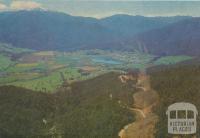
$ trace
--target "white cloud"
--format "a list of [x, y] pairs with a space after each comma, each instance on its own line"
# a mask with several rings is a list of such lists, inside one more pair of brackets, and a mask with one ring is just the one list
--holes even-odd
[[5, 4], [0, 3], [0, 10], [4, 10], [8, 8], [7, 7]]
[[42, 5], [39, 3], [32, 1], [13, 1], [10, 5], [10, 9], [15, 10], [22, 10], [31, 9], [42, 8]]

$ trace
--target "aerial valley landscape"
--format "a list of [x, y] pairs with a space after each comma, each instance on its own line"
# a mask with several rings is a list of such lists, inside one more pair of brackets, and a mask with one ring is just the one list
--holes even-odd
[[8, 45], [2, 44], [2, 49], [4, 53], [1, 56], [1, 74], [0, 85], [11, 85], [23, 87], [34, 90], [46, 92], [54, 92], [58, 88], [66, 81], [70, 82], [92, 78], [98, 75], [103, 74], [107, 72], [114, 71], [120, 72], [125, 71], [132, 69], [143, 69], [150, 65], [165, 65], [180, 62], [185, 60], [192, 59], [192, 57], [184, 55], [178, 56], [171, 56], [159, 57], [137, 51], [134, 52], [120, 51], [90, 50], [83, 50], [70, 52], [48, 51], [37, 51], [26, 49], [19, 49], [11, 47]]
[[[200, 15], [193, 15], [192, 9], [197, 13], [199, 9], [190, 8], [200, 5], [200, 2], [174, 2], [175, 13], [167, 15], [170, 10], [168, 7], [169, 2], [135, 2], [131, 3], [111, 2], [103, 2], [105, 6], [100, 6], [98, 2], [81, 2], [82, 6], [72, 9], [66, 6], [69, 11], [61, 11], [63, 2], [54, 4], [39, 0], [27, 1], [10, 1], [2, 0], [0, 3], [0, 138], [200, 138], [200, 119], [197, 115], [197, 129], [196, 133], [188, 135], [182, 134], [175, 135], [168, 133], [167, 118], [166, 111], [171, 104], [179, 102], [186, 102], [194, 104], [200, 112], [200, 57]], [[125, 8], [127, 11], [130, 4], [135, 5], [135, 12], [142, 11], [147, 11], [141, 14], [130, 14], [129, 12], [117, 13], [100, 17], [93, 16], [93, 13], [100, 11], [110, 13], [106, 6], [118, 9]], [[162, 6], [165, 14], [157, 16], [148, 16], [148, 11], [154, 12], [151, 8], [151, 5], [157, 14], [156, 7], [157, 4]], [[188, 10], [180, 11], [179, 5]], [[77, 2], [69, 2], [70, 7]], [[85, 16], [84, 17], [81, 8], [85, 10]], [[92, 5], [97, 8], [86, 8]], [[51, 7], [57, 6], [57, 10]], [[176, 12], [184, 14], [175, 14]]]

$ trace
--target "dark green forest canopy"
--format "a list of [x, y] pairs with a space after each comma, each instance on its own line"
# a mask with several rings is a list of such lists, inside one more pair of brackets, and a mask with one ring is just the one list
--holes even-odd
[[[199, 60], [196, 60], [187, 65], [186, 62], [173, 66], [166, 66], [162, 67], [162, 66], [154, 68], [149, 69], [149, 72], [151, 76], [151, 84], [153, 88], [157, 91], [160, 97], [160, 102], [157, 107], [155, 111], [156, 113], [159, 117], [159, 121], [157, 124], [157, 130], [156, 137], [161, 138], [167, 138], [171, 136], [167, 133], [167, 117], [166, 115], [167, 107], [172, 104], [176, 102], [188, 102], [194, 104], [197, 108], [198, 111], [200, 111], [200, 99], [199, 101], [200, 93], [200, 77], [199, 79], [200, 73], [200, 64]], [[198, 128], [197, 137], [199, 137], [200, 133], [199, 126]], [[198, 119], [198, 124], [200, 124], [200, 119], [198, 116], [197, 121]], [[189, 135], [188, 137], [185, 136], [184, 138], [188, 138], [192, 136]]]
[[118, 78], [119, 73], [109, 73], [89, 80], [77, 82], [70, 85], [64, 85], [57, 93], [49, 94], [27, 90], [22, 88], [10, 86], [4, 86], [0, 87], [0, 136], [6, 138], [10, 138], [18, 137], [22, 138], [29, 137], [42, 137], [57, 136], [83, 138], [93, 137], [116, 138], [121, 128], [125, 125], [134, 120], [133, 115], [128, 110], [123, 108], [123, 105], [133, 104], [131, 96], [135, 90], [131, 87], [134, 82], [130, 82], [123, 85]]

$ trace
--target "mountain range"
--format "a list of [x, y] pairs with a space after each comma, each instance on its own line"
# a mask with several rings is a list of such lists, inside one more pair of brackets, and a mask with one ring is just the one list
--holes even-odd
[[177, 54], [198, 55], [199, 51], [198, 45], [200, 33], [200, 19], [187, 16], [163, 17], [148, 17], [124, 15], [114, 15], [106, 18], [98, 19], [87, 17], [72, 16], [64, 13], [55, 12], [38, 10], [33, 10], [27, 11], [9, 11], [0, 13], [0, 42], [10, 44], [16, 47], [33, 49], [34, 50], [50, 50], [67, 51], [85, 49], [99, 49], [124, 50], [122, 51], [131, 50], [138, 50], [152, 54], [161, 55], [173, 55]]
[[200, 54], [200, 50], [199, 46], [200, 42], [200, 18], [191, 18], [193, 19], [189, 19], [175, 23], [171, 25], [158, 29], [153, 30], [139, 35], [129, 42], [130, 44], [134, 44], [140, 47], [145, 52], [151, 53], [157, 55], [179, 55], [184, 54], [194, 56], [199, 56]]

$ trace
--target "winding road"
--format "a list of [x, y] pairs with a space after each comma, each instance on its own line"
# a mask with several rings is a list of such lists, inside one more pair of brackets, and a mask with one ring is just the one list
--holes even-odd
[[[134, 102], [134, 106], [132, 107], [127, 107], [129, 110], [134, 112], [136, 120], [134, 122], [127, 125], [122, 129], [121, 130], [118, 135], [119, 135], [120, 138], [154, 138], [155, 126], [155, 125], [157, 121], [157, 116], [152, 112], [152, 108], [157, 104], [159, 98], [158, 97], [157, 93], [151, 88], [150, 83], [150, 78], [145, 72], [141, 72], [138, 76], [137, 82], [135, 88], [136, 86], [137, 91], [133, 96]], [[125, 83], [124, 79], [121, 83]]]
[[143, 111], [143, 110], [135, 108], [129, 108], [129, 110], [136, 112], [137, 112], [143, 117], [141, 118], [146, 118], [146, 116], [144, 112]]

